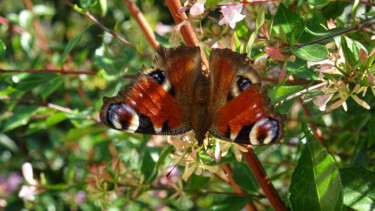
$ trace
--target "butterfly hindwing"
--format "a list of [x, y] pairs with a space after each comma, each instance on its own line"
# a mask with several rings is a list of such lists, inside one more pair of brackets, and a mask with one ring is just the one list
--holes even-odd
[[237, 143], [257, 145], [264, 145], [274, 143], [280, 140], [283, 134], [284, 121], [285, 117], [276, 113], [271, 105], [267, 96], [267, 91], [260, 87], [260, 79], [258, 74], [245, 60], [246, 56], [231, 51], [227, 49], [216, 49], [211, 51], [210, 62], [210, 72], [209, 79], [211, 83], [211, 91], [210, 108], [213, 117], [213, 121], [209, 131], [216, 137], [220, 139]]
[[171, 135], [184, 133], [191, 130], [189, 111], [190, 111], [192, 94], [183, 92], [192, 89], [193, 83], [181, 83], [181, 80], [194, 80], [193, 78], [195, 73], [200, 73], [200, 53], [199, 48], [192, 47], [176, 48], [164, 48], [160, 47], [153, 61], [153, 69], [144, 67], [117, 96], [110, 98], [104, 98], [104, 104], [100, 116], [103, 123], [112, 128], [128, 132], [150, 134], [158, 134]]

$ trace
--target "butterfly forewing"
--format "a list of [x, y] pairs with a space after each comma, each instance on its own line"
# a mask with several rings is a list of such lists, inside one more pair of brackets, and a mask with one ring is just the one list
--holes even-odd
[[220, 139], [237, 143], [259, 145], [264, 145], [273, 143], [279, 141], [283, 135], [283, 127], [284, 117], [274, 112], [273, 107], [271, 106], [265, 89], [260, 88], [260, 79], [258, 74], [245, 60], [245, 56], [231, 51], [227, 49], [218, 49], [211, 52], [210, 63], [210, 80], [211, 84], [210, 107], [213, 113], [214, 119], [209, 131], [215, 136]]
[[[150, 134], [163, 134], [168, 135], [181, 134], [191, 130], [189, 111], [191, 110], [191, 103], [192, 93], [187, 92], [192, 89], [193, 83], [182, 83], [181, 80], [189, 80], [194, 81], [195, 74], [200, 73], [200, 61], [199, 48], [190, 47], [180, 48], [161, 48], [158, 49], [155, 59], [153, 61], [154, 69], [143, 67], [136, 77], [132, 78], [131, 82], [116, 96], [112, 98], [105, 98], [100, 117], [103, 123], [112, 128], [123, 131]], [[180, 95], [185, 92], [186, 97]]]

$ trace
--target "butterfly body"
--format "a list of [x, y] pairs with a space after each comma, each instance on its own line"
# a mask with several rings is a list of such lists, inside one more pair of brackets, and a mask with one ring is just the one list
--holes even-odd
[[282, 138], [285, 116], [277, 114], [269, 102], [266, 90], [260, 87], [260, 79], [258, 74], [245, 60], [246, 56], [233, 52], [228, 49], [212, 49], [209, 61], [210, 65], [208, 76], [203, 74], [201, 65], [200, 48], [183, 46], [175, 48], [159, 48], [153, 62], [154, 69], [144, 67], [117, 96], [110, 98], [104, 98], [104, 103], [100, 115], [102, 122], [112, 128], [128, 132], [164, 135], [177, 135], [193, 130], [199, 145], [201, 145], [206, 136], [207, 132], [220, 139], [244, 144], [263, 145], [277, 142]]

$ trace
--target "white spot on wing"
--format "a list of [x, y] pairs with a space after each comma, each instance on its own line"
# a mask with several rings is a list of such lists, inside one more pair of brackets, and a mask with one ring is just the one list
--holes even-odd
[[[139, 126], [139, 119], [138, 115], [132, 108], [125, 104], [122, 104], [122, 106], [126, 111], [127, 112], [131, 114], [132, 118], [130, 119], [128, 128], [126, 130], [130, 132], [135, 132]], [[131, 101], [132, 103], [137, 104], [133, 101]]]
[[170, 91], [172, 86], [168, 78], [165, 78], [164, 82], [161, 84], [162, 88], [167, 92], [169, 92]]
[[163, 128], [154, 126], [154, 129], [156, 133], [159, 133], [163, 130], [161, 129]]
[[238, 135], [238, 133], [231, 133], [230, 138], [231, 140], [235, 140]]
[[[249, 136], [250, 140], [250, 143], [255, 145], [264, 144], [264, 145], [268, 144], [277, 136], [277, 132], [278, 128], [273, 126], [272, 121], [274, 121], [269, 119], [269, 118], [264, 118], [256, 122], [251, 131]], [[266, 134], [266, 136], [263, 141], [258, 140], [258, 136], [261, 131], [260, 128], [267, 131], [262, 131], [267, 133]]]

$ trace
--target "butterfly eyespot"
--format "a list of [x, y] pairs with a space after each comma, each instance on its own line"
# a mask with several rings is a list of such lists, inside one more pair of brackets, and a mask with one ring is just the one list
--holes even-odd
[[242, 76], [238, 76], [236, 80], [238, 88], [239, 88], [242, 93], [245, 89], [246, 89], [251, 86], [252, 83], [251, 82], [249, 79]]
[[154, 80], [160, 84], [162, 84], [164, 81], [166, 77], [166, 76], [165, 72], [164, 72], [160, 70], [157, 70], [153, 72], [148, 75], [151, 76]]

